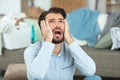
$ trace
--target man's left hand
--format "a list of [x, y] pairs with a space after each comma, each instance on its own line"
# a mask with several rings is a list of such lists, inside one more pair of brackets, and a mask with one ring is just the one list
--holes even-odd
[[65, 41], [68, 45], [72, 43], [74, 41], [71, 34], [70, 33], [68, 22], [65, 20], [65, 28], [64, 37]]

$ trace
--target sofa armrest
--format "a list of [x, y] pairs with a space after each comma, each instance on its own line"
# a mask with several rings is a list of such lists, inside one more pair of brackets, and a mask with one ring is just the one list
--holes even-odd
[[6, 71], [4, 76], [4, 80], [27, 80], [27, 72], [26, 67], [24, 63], [20, 63], [22, 64], [9, 64]]

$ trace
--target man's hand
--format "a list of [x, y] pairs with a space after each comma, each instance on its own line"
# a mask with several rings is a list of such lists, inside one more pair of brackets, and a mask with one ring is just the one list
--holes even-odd
[[41, 23], [41, 28], [42, 34], [44, 41], [52, 42], [53, 36], [53, 34], [51, 28], [50, 29], [49, 24], [47, 20], [42, 20]]
[[74, 41], [70, 33], [68, 24], [66, 20], [65, 21], [65, 28], [64, 37], [65, 41], [68, 45], [72, 43]]

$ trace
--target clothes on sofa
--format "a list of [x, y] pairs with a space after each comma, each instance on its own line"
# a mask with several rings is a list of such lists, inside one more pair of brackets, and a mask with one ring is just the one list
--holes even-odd
[[57, 55], [57, 56], [52, 53], [55, 45], [53, 43], [47, 42], [41, 41], [43, 42], [37, 42], [33, 44], [25, 50], [24, 55], [25, 62], [27, 66], [27, 70], [28, 78], [30, 80], [36, 80], [34, 79], [41, 80], [72, 80], [73, 78], [75, 67], [77, 67], [80, 71], [81, 74], [87, 76], [93, 76], [96, 70], [96, 66], [94, 62], [81, 48], [77, 43], [73, 42], [72, 44], [68, 45], [64, 42], [62, 44], [62, 48], [59, 55]]
[[111, 36], [113, 44], [112, 45], [111, 50], [118, 49], [120, 48], [120, 28], [116, 27], [114, 27], [110, 29]]
[[108, 15], [106, 24], [105, 25], [104, 29], [101, 34], [101, 38], [102, 37], [107, 33], [109, 32], [112, 27], [116, 27], [116, 26], [120, 27], [120, 10], [113, 12], [112, 14]]
[[94, 47], [96, 43], [98, 35], [100, 34], [100, 29], [99, 25], [97, 21], [100, 13], [98, 10], [93, 11], [87, 8], [82, 8], [74, 10], [67, 15], [67, 20], [69, 24], [70, 28], [70, 30], [73, 36], [78, 39], [81, 40], [86, 40], [88, 42], [88, 46], [90, 47]]
[[[98, 23], [100, 27], [100, 28], [101, 33], [104, 29], [105, 25], [107, 21], [108, 14], [106, 13], [101, 13], [98, 17]], [[101, 34], [99, 34], [98, 39], [101, 37]]]

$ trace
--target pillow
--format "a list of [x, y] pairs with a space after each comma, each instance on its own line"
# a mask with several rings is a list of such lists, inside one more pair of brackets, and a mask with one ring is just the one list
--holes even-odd
[[109, 31], [107, 34], [106, 34], [101, 38], [100, 38], [95, 46], [95, 48], [110, 48], [112, 45], [112, 41], [111, 36]]

